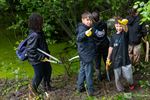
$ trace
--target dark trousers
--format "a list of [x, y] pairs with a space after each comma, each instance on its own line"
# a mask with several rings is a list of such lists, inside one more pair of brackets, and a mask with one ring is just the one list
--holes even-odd
[[[108, 54], [109, 42], [107, 43], [107, 42], [99, 45], [97, 45], [96, 54], [95, 61], [95, 65], [98, 77], [99, 80], [102, 80], [101, 69], [101, 63], [102, 57], [105, 65], [106, 65], [107, 56]], [[104, 67], [105, 69], [105, 66]]]
[[42, 80], [43, 80], [45, 86], [48, 85], [49, 87], [50, 83], [50, 82], [52, 70], [50, 63], [46, 62], [41, 62], [41, 63], [34, 65], [33, 64], [34, 73], [34, 77], [32, 81], [32, 86], [36, 91], [38, 87]]
[[101, 62], [101, 58], [103, 58], [104, 63], [106, 66], [106, 62], [108, 53], [109, 44], [104, 44], [106, 45], [101, 45], [97, 46], [96, 54], [95, 61], [96, 65], [96, 69], [99, 69], [100, 71]]

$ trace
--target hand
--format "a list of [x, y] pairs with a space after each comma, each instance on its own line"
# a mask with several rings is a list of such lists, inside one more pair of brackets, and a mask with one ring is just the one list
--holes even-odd
[[123, 29], [126, 33], [128, 30], [128, 26], [127, 28], [128, 20], [126, 19], [121, 19], [123, 20], [118, 20], [118, 21], [122, 26]]
[[92, 30], [91, 32], [92, 28], [91, 28], [85, 32], [85, 34], [88, 38], [89, 37], [92, 35]]
[[128, 30], [128, 29], [127, 25], [122, 25], [124, 31], [127, 32]]
[[44, 62], [49, 61], [47, 60], [49, 59], [45, 57], [43, 60], [40, 61]]
[[110, 59], [107, 59], [106, 62], [106, 70], [108, 70], [111, 64], [111, 63]]

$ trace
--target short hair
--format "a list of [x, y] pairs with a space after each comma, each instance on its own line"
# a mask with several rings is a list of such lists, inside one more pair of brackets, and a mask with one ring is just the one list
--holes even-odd
[[29, 17], [28, 24], [29, 29], [30, 29], [36, 32], [37, 31], [41, 31], [42, 26], [43, 22], [43, 18], [40, 14], [36, 13], [32, 13]]
[[115, 24], [118, 24], [119, 23], [118, 20], [122, 20], [123, 19], [119, 16], [115, 16], [117, 17], [114, 17], [115, 21]]
[[82, 20], [83, 19], [86, 18], [93, 19], [93, 17], [91, 13], [87, 11], [85, 12], [81, 15]]
[[99, 13], [95, 11], [93, 12], [92, 13], [93, 18], [96, 22], [99, 21]]

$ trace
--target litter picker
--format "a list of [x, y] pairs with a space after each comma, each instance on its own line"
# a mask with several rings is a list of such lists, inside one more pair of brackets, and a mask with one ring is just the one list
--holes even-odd
[[110, 81], [109, 69], [109, 65], [107, 63], [106, 66], [106, 72], [108, 81]]
[[69, 59], [68, 61], [70, 62], [75, 59], [79, 58], [78, 54], [77, 56], [75, 56]]
[[47, 60], [47, 61], [52, 63], [61, 64], [62, 62], [55, 57], [49, 54], [42, 50], [38, 48], [37, 49], [38, 51], [44, 54], [54, 60]]

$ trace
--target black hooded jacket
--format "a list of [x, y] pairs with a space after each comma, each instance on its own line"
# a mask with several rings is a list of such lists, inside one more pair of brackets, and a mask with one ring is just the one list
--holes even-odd
[[81, 61], [86, 62], [86, 63], [90, 62], [94, 59], [95, 55], [95, 46], [96, 48], [93, 37], [92, 36], [88, 37], [85, 35], [85, 32], [90, 28], [88, 27], [84, 24], [83, 23], [79, 23], [77, 29], [76, 28], [77, 38], [77, 44], [79, 56]]
[[129, 21], [128, 25], [129, 37], [129, 44], [132, 45], [137, 45], [141, 43], [141, 38], [145, 36], [146, 35], [146, 31], [144, 25], [145, 24], [140, 24], [140, 17], [138, 16], [128, 16], [127, 18]]
[[28, 61], [29, 61], [31, 65], [35, 65], [41, 63], [41, 59], [42, 60], [47, 56], [37, 51], [37, 47], [38, 48], [48, 53], [50, 53], [48, 49], [48, 45], [47, 45], [45, 37], [43, 33], [44, 32], [35, 32], [31, 30], [30, 30], [29, 34], [33, 34], [31, 35], [29, 35], [27, 39], [28, 39], [27, 44], [27, 49]]
[[101, 21], [97, 22], [96, 22], [93, 27], [96, 29], [94, 30], [103, 31], [104, 31], [105, 34], [103, 36], [99, 37], [95, 35], [94, 38], [95, 41], [97, 46], [101, 45], [105, 45], [105, 44], [109, 45], [109, 41], [107, 37], [107, 24], [105, 22]]

